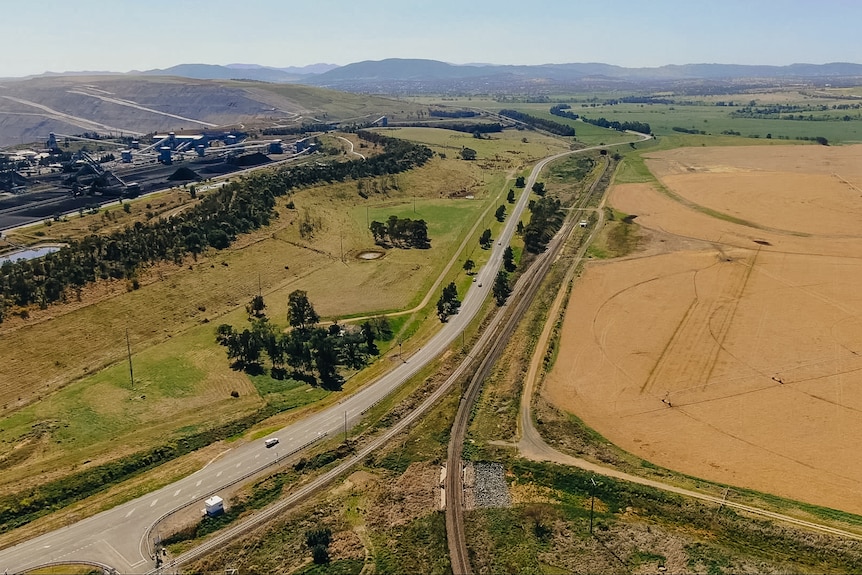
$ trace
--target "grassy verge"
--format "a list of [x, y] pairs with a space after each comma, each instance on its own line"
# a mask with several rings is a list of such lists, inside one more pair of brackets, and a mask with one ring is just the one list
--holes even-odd
[[[513, 509], [475, 511], [471, 514], [468, 529], [475, 569], [496, 572], [542, 573], [546, 566], [575, 573], [583, 569], [585, 553], [592, 565], [591, 572], [627, 572], [646, 565], [651, 573], [661, 566], [674, 573], [683, 570], [729, 573], [754, 569], [758, 571], [781, 571], [791, 564], [795, 572], [854, 572], [862, 566], [862, 556], [854, 543], [837, 538], [815, 535], [767, 522], [744, 517], [726, 508], [720, 510], [671, 494], [611, 479], [594, 477], [589, 473], [560, 466], [516, 460], [510, 464], [510, 486], [518, 502]], [[594, 495], [593, 534], [589, 533], [591, 499]]]

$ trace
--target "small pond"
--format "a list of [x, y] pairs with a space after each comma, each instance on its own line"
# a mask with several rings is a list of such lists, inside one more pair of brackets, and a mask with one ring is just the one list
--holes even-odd
[[41, 246], [20, 250], [1, 256], [0, 257], [0, 265], [10, 261], [29, 260], [43, 257], [49, 253], [53, 253], [59, 251], [62, 246], [53, 245], [51, 246]]

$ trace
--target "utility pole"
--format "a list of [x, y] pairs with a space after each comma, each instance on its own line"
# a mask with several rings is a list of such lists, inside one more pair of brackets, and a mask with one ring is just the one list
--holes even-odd
[[126, 338], [128, 359], [130, 375], [130, 379], [132, 390], [134, 387], [134, 381], [132, 359], [130, 345], [129, 335], [128, 328], [126, 328]]
[[592, 535], [593, 531], [594, 502], [595, 492], [596, 483], [593, 477], [590, 478], [591, 484], [591, 503], [590, 514], [589, 533]]

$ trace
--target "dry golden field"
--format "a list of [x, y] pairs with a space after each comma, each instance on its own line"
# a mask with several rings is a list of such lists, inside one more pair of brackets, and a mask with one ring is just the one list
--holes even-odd
[[693, 148], [652, 153], [646, 163], [661, 184], [620, 184], [611, 191], [610, 203], [619, 211], [636, 216], [642, 236], [640, 251], [625, 258], [590, 262], [573, 288], [562, 330], [559, 355], [542, 391], [553, 403], [574, 413], [614, 443], [654, 463], [690, 475], [862, 514], [862, 351], [862, 226], [862, 147], [783, 146], [775, 147]]

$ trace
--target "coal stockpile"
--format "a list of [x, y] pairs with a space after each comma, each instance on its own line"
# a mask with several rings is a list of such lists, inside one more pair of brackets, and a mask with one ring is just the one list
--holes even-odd
[[187, 167], [182, 167], [178, 169], [166, 179], [169, 181], [199, 181], [203, 179], [202, 177], [193, 170]]
[[228, 159], [227, 162], [232, 165], [242, 167], [248, 167], [261, 165], [272, 162], [272, 160], [264, 154], [259, 152], [256, 152]]
[[67, 190], [57, 192], [42, 192], [31, 194], [24, 194], [0, 200], [0, 229], [6, 229], [46, 219], [50, 219], [57, 215], [89, 208], [104, 201], [103, 198], [84, 196], [73, 197]]

